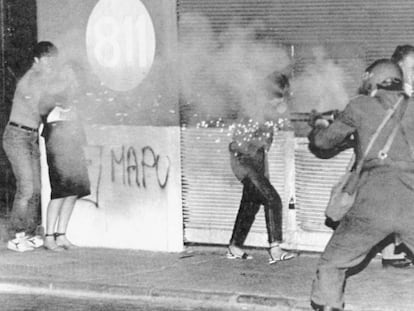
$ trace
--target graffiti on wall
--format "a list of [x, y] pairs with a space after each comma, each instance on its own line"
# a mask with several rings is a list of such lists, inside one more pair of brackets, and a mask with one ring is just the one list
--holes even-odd
[[152, 147], [146, 146], [138, 150], [131, 146], [128, 147], [122, 146], [121, 150], [111, 149], [111, 182], [118, 182], [116, 176], [116, 172], [120, 170], [121, 180], [124, 185], [141, 187], [146, 188], [147, 186], [147, 178], [151, 170], [155, 173], [158, 186], [162, 189], [166, 188], [168, 181], [171, 161], [168, 156], [161, 156], [160, 154], [156, 154]]
[[158, 153], [150, 146], [145, 146], [141, 148], [131, 146], [109, 147], [109, 159], [104, 161], [104, 152], [105, 146], [98, 145], [88, 146], [87, 156], [89, 176], [91, 180], [91, 195], [80, 199], [91, 203], [98, 207], [100, 206], [100, 199], [103, 180], [104, 173], [110, 172], [110, 182], [113, 184], [120, 184], [129, 187], [134, 187], [142, 189], [147, 189], [154, 185], [149, 182], [156, 179], [155, 186], [161, 189], [165, 189], [168, 183], [171, 165], [171, 161], [169, 155], [162, 155]]

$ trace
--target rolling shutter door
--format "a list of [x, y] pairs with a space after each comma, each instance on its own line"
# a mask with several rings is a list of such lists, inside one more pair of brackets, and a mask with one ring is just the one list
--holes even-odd
[[330, 192], [332, 187], [339, 179], [343, 175], [351, 160], [353, 153], [351, 149], [341, 153], [333, 158], [326, 160], [316, 158], [308, 149], [308, 143], [306, 139], [297, 139], [297, 146], [295, 152], [295, 181], [296, 209], [297, 222], [301, 229], [311, 231], [333, 232], [332, 230], [324, 225], [325, 219], [324, 212], [330, 196]]
[[[198, 13], [206, 15], [209, 19], [214, 31], [219, 33], [226, 29], [230, 23], [245, 26], [261, 21], [259, 35], [272, 39], [275, 43], [299, 45], [305, 43], [313, 46], [326, 43], [351, 44], [356, 44], [366, 52], [367, 60], [371, 61], [377, 58], [390, 56], [396, 45], [409, 43], [414, 44], [414, 33], [410, 30], [414, 28], [414, 6], [411, 1], [401, 0], [390, 1], [386, 0], [350, 0], [346, 1], [340, 0], [234, 0], [178, 0], [178, 16], [187, 13]], [[199, 38], [203, 38], [202, 32]], [[194, 24], [196, 30], [198, 25]]]

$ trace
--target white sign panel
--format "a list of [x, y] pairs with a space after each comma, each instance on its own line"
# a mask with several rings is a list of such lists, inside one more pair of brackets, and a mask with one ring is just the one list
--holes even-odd
[[104, 85], [111, 89], [118, 91], [127, 91], [136, 87], [145, 77], [149, 72], [153, 62], [155, 53], [155, 30], [150, 16], [144, 5], [138, 0], [100, 0], [96, 5], [89, 18], [86, 33], [86, 44], [88, 59], [93, 70]]

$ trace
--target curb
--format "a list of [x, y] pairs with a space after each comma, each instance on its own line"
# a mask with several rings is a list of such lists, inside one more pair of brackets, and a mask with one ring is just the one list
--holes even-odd
[[292, 299], [281, 297], [274, 297], [245, 294], [220, 292], [213, 292], [193, 290], [185, 290], [162, 288], [155, 288], [139, 286], [136, 287], [123, 285], [111, 285], [82, 282], [56, 281], [51, 282], [46, 280], [24, 279], [17, 279], [0, 278], [0, 293], [2, 288], [9, 288], [9, 292], [18, 291], [23, 291], [27, 292], [34, 291], [40, 291], [51, 294], [66, 293], [77, 294], [81, 293], [85, 296], [109, 295], [133, 299], [146, 298], [159, 298], [197, 301], [205, 303], [215, 303], [236, 305], [253, 305], [259, 307], [275, 308], [279, 311], [300, 311], [309, 310], [309, 306], [303, 302]]

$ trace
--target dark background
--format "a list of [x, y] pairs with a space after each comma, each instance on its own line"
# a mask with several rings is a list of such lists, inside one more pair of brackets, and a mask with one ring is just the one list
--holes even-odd
[[[1, 44], [0, 55], [0, 72], [1, 76], [0, 85], [0, 94], [1, 98], [0, 107], [0, 133], [2, 134], [7, 123], [9, 115], [17, 79], [31, 66], [31, 50], [37, 41], [36, 0], [0, 0], [0, 40]], [[7, 218], [10, 211], [15, 190], [15, 184], [10, 165], [2, 148], [0, 148], [0, 217]], [[2, 144], [2, 135], [0, 135], [0, 140]]]

